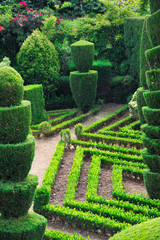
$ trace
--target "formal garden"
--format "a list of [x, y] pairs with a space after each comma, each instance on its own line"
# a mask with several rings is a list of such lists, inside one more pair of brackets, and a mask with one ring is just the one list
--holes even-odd
[[[55, 239], [128, 240], [135, 240], [160, 239], [159, 223], [160, 219], [160, 72], [160, 33], [159, 29], [160, 15], [160, 3], [156, 0], [54, 0], [5, 0], [0, 2], [0, 240], [51, 240]], [[43, 151], [42, 145], [51, 142], [47, 150], [52, 154], [47, 167], [43, 167], [43, 176], [38, 185], [39, 166], [36, 164], [37, 175], [31, 173], [39, 142]], [[52, 148], [51, 140], [56, 143], [56, 147]], [[39, 150], [39, 165], [41, 152]]]

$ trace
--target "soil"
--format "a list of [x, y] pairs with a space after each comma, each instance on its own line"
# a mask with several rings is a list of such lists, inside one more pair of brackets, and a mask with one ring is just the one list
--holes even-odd
[[[53, 157], [56, 147], [60, 139], [58, 133], [57, 135], [47, 138], [36, 139], [36, 144], [35, 155], [34, 159], [30, 173], [38, 175], [39, 179], [39, 186], [41, 186], [46, 169], [49, 166], [51, 158]], [[55, 205], [59, 203], [62, 207], [62, 204], [64, 200], [64, 195], [66, 190], [66, 186], [68, 179], [68, 175], [71, 170], [74, 158], [75, 151], [72, 149], [66, 149], [65, 154], [58, 172], [55, 182], [54, 186], [52, 188], [52, 192], [51, 196], [50, 203]], [[51, 230], [52, 229], [59, 230], [66, 233], [73, 235], [75, 233], [80, 234], [86, 238], [89, 236], [91, 240], [107, 240], [111, 236], [110, 233], [102, 233], [98, 229], [98, 232], [86, 231], [82, 229], [74, 228], [68, 224], [60, 221], [59, 219], [52, 219], [48, 224], [47, 229]], [[112, 180], [111, 182], [112, 174], [112, 167], [103, 166], [103, 163], [101, 167], [99, 185], [97, 194], [100, 196], [107, 197], [107, 199], [112, 198]], [[91, 158], [84, 158], [81, 172], [76, 194], [76, 200], [81, 201], [85, 201], [86, 195], [85, 196], [87, 186], [88, 178], [88, 172], [91, 162]], [[146, 190], [143, 181], [144, 180], [136, 179], [130, 176], [124, 176], [123, 181], [124, 188], [126, 192], [135, 193], [142, 193], [147, 196]], [[104, 106], [100, 112], [96, 115], [91, 117], [83, 123], [84, 127], [90, 124], [103, 118], [119, 109], [124, 105], [109, 103]], [[72, 138], [75, 138], [74, 131], [74, 126], [71, 129], [71, 134]]]

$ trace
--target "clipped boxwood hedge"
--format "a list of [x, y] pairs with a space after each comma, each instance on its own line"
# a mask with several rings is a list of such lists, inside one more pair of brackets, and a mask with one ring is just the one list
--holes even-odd
[[28, 136], [24, 142], [17, 144], [0, 144], [0, 178], [11, 181], [22, 181], [27, 175], [31, 167], [34, 156], [35, 146], [35, 139], [32, 135], [28, 135]]
[[144, 162], [152, 172], [156, 172], [160, 173], [160, 156], [158, 155], [151, 155], [146, 148], [141, 151], [141, 152], [143, 159]]
[[160, 90], [156, 90], [158, 91], [149, 91], [144, 93], [144, 98], [146, 102], [147, 106], [149, 106], [151, 108], [156, 108], [156, 109], [160, 108]]
[[147, 107], [144, 107], [142, 108], [143, 114], [146, 120], [149, 125], [159, 126], [160, 124], [160, 109], [155, 109]]
[[145, 54], [147, 62], [151, 69], [159, 69], [160, 67], [160, 46], [157, 46], [151, 49], [146, 50]]
[[9, 107], [15, 105], [19, 105], [21, 102], [23, 98], [23, 80], [19, 73], [14, 69], [10, 67], [4, 67], [0, 68], [0, 107]]
[[38, 177], [35, 175], [28, 175], [28, 177], [22, 182], [4, 182], [2, 179], [0, 182], [0, 211], [1, 213], [5, 218], [16, 217], [16, 218], [22, 216], [26, 214], [32, 203], [33, 197], [36, 187], [38, 184]]
[[6, 144], [9, 143], [16, 143], [23, 142], [26, 138], [28, 134], [30, 129], [31, 117], [31, 103], [28, 101], [23, 101], [22, 100], [21, 105], [17, 106], [7, 107], [1, 107], [0, 110], [0, 143]]
[[122, 231], [121, 232], [116, 234], [108, 240], [152, 240], [156, 240], [160, 239], [160, 230], [159, 226], [160, 218], [155, 218], [155, 219], [142, 223], [126, 229]]
[[155, 139], [159, 139], [160, 137], [160, 126], [153, 126], [148, 124], [144, 124], [140, 126], [142, 127], [141, 128], [144, 133], [150, 138]]
[[5, 219], [0, 216], [0, 240], [30, 240], [32, 239], [37, 240], [41, 240], [45, 230], [45, 228], [47, 221], [44, 217], [33, 212], [29, 212], [29, 213], [21, 217], [17, 218], [13, 218]]
[[143, 134], [142, 139], [143, 142], [145, 147], [146, 147], [151, 154], [156, 155], [160, 155], [160, 139], [152, 139], [148, 138], [145, 134]]
[[154, 70], [146, 71], [146, 77], [147, 85], [149, 90], [152, 91], [160, 90], [160, 69], [152, 69]]
[[158, 173], [153, 172], [149, 171], [144, 171], [143, 176], [144, 174], [144, 181], [148, 194], [151, 199], [160, 199], [160, 174]]
[[79, 40], [81, 41], [76, 42], [71, 45], [72, 58], [73, 58], [74, 63], [76, 66], [79, 72], [89, 72], [87, 71], [91, 68], [94, 58], [94, 44], [90, 42], [83, 40]]

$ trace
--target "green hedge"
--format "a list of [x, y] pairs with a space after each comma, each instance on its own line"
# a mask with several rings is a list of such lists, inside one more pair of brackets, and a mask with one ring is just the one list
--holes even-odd
[[148, 194], [151, 199], [160, 199], [160, 173], [147, 171], [144, 171], [144, 181]]
[[83, 73], [79, 73], [78, 71], [72, 72], [70, 74], [70, 85], [73, 97], [77, 105], [83, 112], [87, 112], [92, 108], [96, 97], [97, 87], [98, 74], [97, 71], [91, 70], [90, 71]]
[[[45, 234], [43, 238], [43, 240], [86, 240], [86, 238], [83, 238], [82, 236], [75, 234], [73, 236], [66, 233], [63, 233], [59, 231], [52, 230], [52, 231], [47, 230], [46, 229]], [[89, 240], [90, 240], [89, 236], [87, 239]]]
[[45, 226], [46, 228], [47, 221], [44, 217], [32, 212], [29, 212], [29, 213], [21, 217], [17, 218], [13, 218], [5, 219], [0, 216], [0, 240], [30, 240], [32, 239], [41, 240], [43, 235], [45, 231]]
[[42, 84], [34, 84], [36, 85], [32, 85], [24, 86], [24, 98], [25, 100], [29, 100], [31, 102], [32, 120], [32, 124], [40, 123], [41, 121], [45, 120], [44, 109], [44, 101], [43, 92], [43, 88]]
[[145, 54], [146, 58], [147, 61], [149, 66], [150, 66], [150, 69], [159, 69], [160, 67], [160, 46], [157, 46], [151, 49], [147, 50], [146, 50]]
[[29, 101], [28, 101], [25, 100], [20, 103], [22, 104], [18, 106], [6, 107], [1, 107], [0, 110], [0, 143], [6, 144], [9, 143], [16, 143], [23, 142], [26, 138], [29, 132], [31, 120], [31, 105]]
[[28, 176], [24, 181], [20, 182], [5, 182], [1, 180], [0, 183], [0, 211], [2, 215], [6, 218], [15, 217], [17, 218], [26, 214], [32, 203], [33, 198], [36, 187], [38, 184], [38, 177], [35, 175], [28, 175]]
[[142, 88], [138, 88], [137, 91], [137, 96], [136, 94], [137, 98], [137, 101], [138, 113], [140, 121], [141, 125], [142, 124], [146, 123], [146, 121], [143, 114], [142, 109], [142, 107], [146, 106], [145, 99], [144, 101], [144, 97], [143, 95], [146, 90], [145, 90]]
[[142, 108], [143, 114], [146, 120], [149, 125], [158, 126], [160, 125], [160, 109], [151, 108], [147, 107], [144, 107]]
[[148, 124], [144, 124], [140, 126], [142, 127], [141, 128], [144, 133], [150, 138], [155, 139], [159, 139], [160, 133], [160, 126], [153, 126]]
[[141, 151], [144, 163], [145, 163], [152, 172], [156, 172], [160, 173], [160, 156], [158, 155], [151, 155], [146, 148]]
[[29, 134], [25, 141], [18, 144], [0, 144], [0, 178], [1, 178], [8, 181], [22, 181], [27, 175], [31, 167], [34, 156], [35, 144], [35, 140], [33, 136]]
[[142, 17], [134, 17], [126, 18], [124, 24], [124, 38], [126, 49], [126, 54], [128, 59], [127, 62], [129, 66], [129, 74], [133, 77], [136, 82], [136, 83], [138, 87], [139, 81], [139, 75], [140, 69], [139, 65], [140, 61], [140, 43], [142, 30], [144, 19], [143, 15]]
[[158, 91], [149, 91], [144, 93], [144, 98], [146, 102], [147, 106], [149, 106], [151, 108], [156, 108], [156, 109], [160, 108], [160, 90], [156, 90]]
[[160, 34], [159, 27], [157, 23], [159, 22], [160, 11], [160, 5], [159, 1], [153, 0], [150, 1], [155, 1], [159, 6], [157, 9], [156, 7], [156, 12], [150, 16], [147, 20], [148, 36], [150, 41], [152, 45], [152, 47], [155, 47], [159, 45], [160, 43]]
[[146, 79], [149, 90], [152, 91], [160, 90], [160, 69], [152, 69], [154, 70], [147, 71], [146, 74]]
[[76, 66], [78, 71], [81, 72], [88, 72], [92, 65], [94, 58], [94, 43], [89, 42], [84, 40], [79, 40], [81, 41], [76, 42], [71, 45], [71, 49], [73, 61]]
[[145, 147], [147, 148], [150, 153], [151, 154], [156, 155], [160, 155], [160, 139], [152, 139], [148, 138], [145, 134], [143, 134], [142, 139], [143, 142]]

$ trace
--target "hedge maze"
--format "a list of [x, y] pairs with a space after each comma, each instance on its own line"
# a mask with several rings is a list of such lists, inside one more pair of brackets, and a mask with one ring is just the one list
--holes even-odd
[[[71, 139], [70, 144], [75, 150], [75, 155], [71, 171], [68, 176], [68, 180], [64, 199], [63, 206], [57, 205], [53, 205], [49, 202], [51, 195], [51, 190], [56, 180], [56, 176], [65, 152], [66, 146], [65, 141], [60, 141], [52, 158], [49, 167], [46, 171], [41, 188], [37, 189], [34, 202], [34, 210], [49, 219], [59, 217], [62, 221], [67, 222], [75, 226], [90, 230], [98, 231], [99, 230], [104, 234], [110, 233], [111, 235], [132, 225], [146, 221], [160, 216], [160, 200], [151, 199], [138, 193], [132, 194], [126, 192], [123, 185], [123, 180], [124, 176], [128, 175], [135, 179], [143, 180], [143, 173], [147, 168], [142, 159], [141, 154], [141, 150], [143, 146], [141, 139], [140, 123], [131, 116], [127, 115], [128, 107], [126, 106], [99, 121], [95, 122], [89, 126], [83, 128], [81, 124], [75, 125], [75, 132], [78, 139]], [[98, 187], [100, 178], [100, 174], [102, 165], [112, 168], [112, 198], [108, 199], [97, 194]], [[86, 197], [85, 201], [80, 201], [76, 199], [76, 194], [82, 167], [86, 157], [90, 159], [90, 167], [88, 173], [88, 180], [86, 192]], [[59, 232], [61, 238], [58, 238], [55, 232], [47, 230], [44, 239], [65, 239], [64, 234]], [[73, 239], [84, 239], [75, 236]]]

